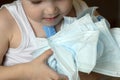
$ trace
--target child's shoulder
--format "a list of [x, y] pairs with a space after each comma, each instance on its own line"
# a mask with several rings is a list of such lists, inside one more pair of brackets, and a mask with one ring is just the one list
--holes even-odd
[[0, 31], [3, 30], [7, 31], [12, 29], [14, 24], [14, 21], [12, 17], [6, 8], [1, 8], [0, 11]]

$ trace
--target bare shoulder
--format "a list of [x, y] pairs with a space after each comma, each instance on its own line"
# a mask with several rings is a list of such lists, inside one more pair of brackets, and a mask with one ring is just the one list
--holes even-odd
[[16, 22], [16, 21], [6, 8], [2, 8], [4, 9], [1, 9], [0, 14], [0, 23], [1, 21], [0, 28], [2, 30], [0, 30], [2, 33], [0, 34], [5, 34], [5, 35], [9, 40], [10, 46], [9, 44], [10, 48], [17, 48], [21, 42], [21, 32], [17, 23]]
[[[14, 24], [12, 20], [12, 17], [6, 8], [2, 8], [1, 10], [0, 8], [0, 39], [7, 39], [9, 40], [10, 38], [11, 33], [12, 34], [14, 26], [13, 28], [13, 26]], [[4, 38], [2, 38], [2, 37], [3, 37]], [[2, 41], [1, 40], [1, 42], [2, 42]]]
[[2, 8], [1, 10], [0, 8], [0, 29], [4, 30], [3, 29], [9, 30], [7, 29], [12, 28], [13, 24], [13, 22], [12, 17], [6, 8]]
[[7, 51], [8, 47], [9, 47], [9, 43], [10, 39], [12, 36], [12, 31], [14, 27], [13, 26], [12, 18], [11, 17], [9, 13], [6, 8], [2, 8], [1, 10], [0, 8], [0, 63], [2, 63], [3, 56], [4, 56]]

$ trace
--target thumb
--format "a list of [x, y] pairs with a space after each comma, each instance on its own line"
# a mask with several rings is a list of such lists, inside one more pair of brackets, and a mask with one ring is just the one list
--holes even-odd
[[54, 52], [50, 49], [47, 50], [34, 60], [36, 62], [46, 62], [48, 59], [53, 53]]
[[58, 80], [69, 80], [68, 77], [62, 74], [60, 74], [60, 79]]

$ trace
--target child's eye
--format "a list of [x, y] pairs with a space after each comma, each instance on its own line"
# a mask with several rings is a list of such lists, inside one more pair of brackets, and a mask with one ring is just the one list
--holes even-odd
[[30, 3], [35, 4], [39, 4], [43, 1], [33, 1]]

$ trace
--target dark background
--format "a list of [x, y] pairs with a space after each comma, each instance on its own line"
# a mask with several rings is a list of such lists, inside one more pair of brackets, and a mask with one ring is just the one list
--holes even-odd
[[[90, 6], [98, 6], [99, 7], [98, 12], [103, 16], [110, 22], [112, 28], [113, 27], [119, 27], [120, 25], [120, 7], [119, 9], [120, 5], [119, 7], [120, 1], [120, 0], [83, 0], [87, 2], [86, 3]], [[0, 0], [0, 6], [3, 4], [12, 2], [13, 1], [15, 0]]]
[[103, 16], [110, 22], [112, 28], [113, 27], [120, 27], [120, 0], [85, 0], [88, 4], [90, 6], [98, 6], [99, 7], [98, 12]]

